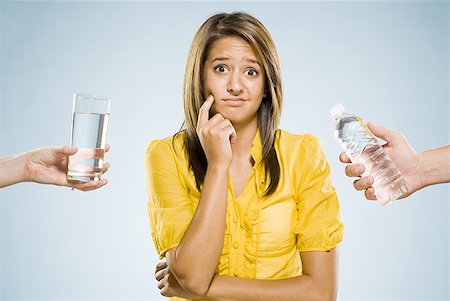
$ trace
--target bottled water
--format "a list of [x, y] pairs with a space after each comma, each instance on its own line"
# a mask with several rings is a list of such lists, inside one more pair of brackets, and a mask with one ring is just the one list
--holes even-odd
[[362, 163], [365, 167], [365, 171], [362, 176], [371, 176], [374, 180], [373, 186], [377, 198], [383, 206], [395, 200], [408, 191], [409, 189], [403, 177], [397, 168], [389, 158], [375, 137], [370, 131], [363, 120], [358, 116], [350, 114], [345, 112], [344, 108], [341, 104], [337, 104], [329, 110], [336, 124], [335, 135], [347, 155], [353, 163]]

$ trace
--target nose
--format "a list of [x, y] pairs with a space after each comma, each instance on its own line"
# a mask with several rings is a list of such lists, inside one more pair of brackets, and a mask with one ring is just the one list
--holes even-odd
[[227, 87], [227, 91], [231, 94], [234, 95], [238, 95], [242, 93], [244, 89], [241, 79], [241, 76], [240, 72], [234, 72], [230, 75]]

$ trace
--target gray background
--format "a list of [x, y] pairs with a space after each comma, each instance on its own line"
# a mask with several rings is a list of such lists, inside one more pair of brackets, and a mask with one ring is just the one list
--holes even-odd
[[293, 133], [312, 133], [321, 139], [333, 170], [333, 180], [340, 196], [341, 212], [346, 228], [341, 250], [339, 300], [449, 300], [449, 185], [438, 185], [421, 191], [409, 198], [385, 207], [365, 200], [362, 194], [353, 190], [352, 180], [346, 177], [338, 160], [339, 147], [333, 136], [333, 127], [327, 108], [341, 101], [348, 111], [360, 114], [364, 119], [404, 132], [417, 151], [449, 144], [449, 2], [406, 2], [169, 2], [0, 2], [0, 154], [9, 155], [41, 146], [69, 144], [72, 93], [79, 92], [110, 96], [112, 100], [109, 139], [112, 149], [106, 158], [113, 165], [107, 175], [110, 184], [98, 191], [85, 193], [64, 188], [26, 183], [0, 189], [0, 300], [48, 300], [83, 299], [162, 300], [152, 275], [158, 259], [150, 238], [143, 164], [144, 151], [149, 140], [171, 136], [180, 126], [183, 118], [181, 96], [182, 77], [188, 48], [197, 29], [206, 18], [215, 12], [241, 10], [253, 14], [269, 29], [278, 47], [282, 65], [285, 93], [281, 127]]

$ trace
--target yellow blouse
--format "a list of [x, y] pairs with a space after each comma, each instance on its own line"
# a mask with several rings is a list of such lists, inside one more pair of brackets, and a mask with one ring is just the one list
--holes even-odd
[[[312, 251], [328, 251], [336, 247], [343, 237], [343, 226], [339, 213], [339, 206], [336, 192], [331, 183], [330, 168], [318, 139], [311, 135], [294, 135], [279, 129], [276, 134], [275, 146], [280, 166], [280, 180], [276, 191], [268, 197], [263, 196], [268, 184], [264, 180], [265, 174], [262, 159], [262, 147], [259, 131], [254, 139], [251, 151], [255, 163], [250, 176], [241, 195], [236, 199], [230, 178], [228, 182], [228, 195], [225, 236], [223, 250], [217, 270], [219, 275], [261, 279], [279, 279], [301, 275], [301, 263], [299, 252]], [[200, 198], [200, 193], [197, 189], [193, 172], [189, 170], [187, 157], [183, 147], [183, 134], [152, 141], [146, 150], [145, 165], [149, 201], [148, 206], [152, 238], [158, 253], [162, 259], [166, 251], [174, 247], [178, 246], [194, 214]], [[186, 300], [179, 298], [170, 298], [170, 300]]]

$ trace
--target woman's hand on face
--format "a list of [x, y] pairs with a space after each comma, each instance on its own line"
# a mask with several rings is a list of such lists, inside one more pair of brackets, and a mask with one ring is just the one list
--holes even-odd
[[198, 296], [187, 292], [183, 289], [177, 280], [174, 276], [166, 262], [161, 262], [157, 264], [155, 272], [155, 278], [158, 283], [158, 289], [160, 290], [160, 294], [166, 297], [170, 297], [175, 296], [187, 299], [201, 299], [202, 296]]
[[233, 126], [229, 120], [224, 118], [220, 113], [215, 114], [210, 120], [209, 117], [209, 113], [213, 103], [214, 103], [214, 98], [211, 94], [205, 101], [201, 107], [199, 112], [197, 126], [197, 134], [204, 150], [208, 162], [208, 166], [216, 166], [229, 168], [232, 158], [231, 144], [235, 143], [236, 137], [236, 132]]

